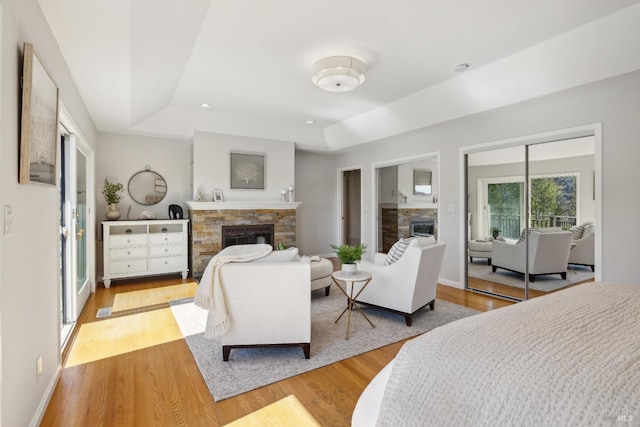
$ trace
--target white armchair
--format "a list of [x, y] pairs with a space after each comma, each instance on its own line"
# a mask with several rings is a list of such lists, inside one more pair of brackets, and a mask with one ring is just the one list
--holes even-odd
[[360, 261], [358, 269], [372, 273], [372, 279], [370, 283], [358, 297], [356, 302], [388, 310], [403, 315], [407, 326], [411, 326], [413, 314], [428, 304], [433, 311], [435, 307], [436, 291], [446, 244], [439, 242], [425, 247], [409, 246], [399, 260], [389, 265], [384, 264], [386, 255], [381, 253], [375, 254], [374, 263]]
[[572, 240], [573, 247], [572, 248], [569, 255], [569, 264], [581, 265], [585, 265], [590, 267], [592, 271], [594, 271], [595, 259], [594, 253], [595, 243], [595, 233], [593, 229], [593, 224], [589, 223], [583, 225], [583, 232], [581, 238]]
[[[559, 274], [565, 280], [572, 235], [569, 231], [555, 231], [543, 232], [534, 230], [529, 233], [529, 280], [534, 283], [536, 275]], [[494, 240], [492, 250], [492, 271], [496, 272], [498, 268], [521, 273], [525, 273], [525, 242], [511, 243]]]
[[303, 349], [305, 358], [310, 359], [311, 316], [310, 311], [310, 290], [311, 284], [310, 263], [292, 262], [253, 262], [224, 264], [220, 270], [220, 278], [225, 298], [226, 308], [230, 318], [230, 331], [221, 337], [223, 349], [223, 360], [227, 361], [232, 348], [287, 346], [298, 346]]

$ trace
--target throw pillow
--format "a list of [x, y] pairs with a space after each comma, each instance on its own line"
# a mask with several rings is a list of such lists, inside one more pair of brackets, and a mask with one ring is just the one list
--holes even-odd
[[[527, 231], [526, 227], [525, 229], [523, 229], [519, 238], [516, 244], [523, 242], [525, 239], [525, 234]], [[529, 233], [530, 232], [534, 230], [531, 228], [528, 229]]]
[[394, 244], [389, 251], [386, 257], [385, 261], [385, 265], [390, 265], [394, 263], [400, 259], [413, 239], [409, 238], [410, 239], [401, 239]]
[[583, 224], [581, 225], [577, 225], [570, 228], [570, 232], [572, 233], [572, 238], [573, 240], [577, 240], [581, 239], [584, 233], [585, 225]]
[[436, 240], [434, 236], [430, 236], [428, 237], [418, 237], [412, 238], [410, 243], [409, 246], [423, 247], [427, 247], [432, 245], [436, 243]]

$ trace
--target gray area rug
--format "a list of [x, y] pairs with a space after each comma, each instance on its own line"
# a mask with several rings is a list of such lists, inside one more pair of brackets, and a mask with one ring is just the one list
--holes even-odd
[[[559, 274], [549, 275], [537, 275], [534, 282], [529, 284], [529, 288], [532, 289], [547, 292], [554, 291], [570, 285], [594, 278], [594, 274], [589, 267], [583, 266], [572, 266], [574, 270], [567, 269], [567, 280], [562, 280]], [[484, 259], [480, 259], [469, 264], [469, 276], [483, 280], [489, 281], [524, 289], [524, 275], [498, 268], [494, 274], [491, 267]]]
[[365, 352], [418, 335], [437, 327], [479, 312], [437, 299], [434, 312], [427, 307], [414, 314], [412, 327], [406, 326], [403, 316], [372, 308], [361, 307], [377, 327], [373, 329], [357, 311], [352, 312], [350, 340], [345, 340], [346, 326], [346, 315], [335, 325], [335, 320], [346, 305], [346, 298], [333, 286], [329, 297], [324, 297], [324, 289], [312, 293], [311, 359], [305, 359], [301, 348], [233, 349], [228, 362], [222, 362], [222, 347], [217, 341], [204, 339], [203, 332], [207, 313], [190, 302], [170, 305], [204, 379], [216, 402]]

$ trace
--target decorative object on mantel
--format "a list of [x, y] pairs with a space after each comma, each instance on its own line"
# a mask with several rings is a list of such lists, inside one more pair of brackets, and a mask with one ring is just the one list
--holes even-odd
[[292, 203], [293, 201], [294, 203], [294, 191], [293, 186], [290, 186], [288, 189], [288, 202]]
[[120, 218], [121, 214], [118, 204], [122, 199], [123, 197], [120, 193], [123, 189], [123, 185], [120, 183], [111, 183], [106, 177], [104, 183], [102, 193], [108, 206], [107, 205], [105, 217], [109, 220], [117, 220]]
[[265, 190], [265, 154], [260, 154], [230, 152], [230, 189], [256, 189]]
[[224, 201], [224, 197], [223, 192], [221, 189], [214, 189], [213, 192], [213, 201], [216, 202], [222, 202]]
[[56, 187], [56, 156], [59, 136], [58, 129], [58, 89], [35, 53], [32, 44], [25, 42], [23, 55], [22, 98], [19, 175], [19, 184], [36, 183]]
[[283, 202], [287, 202], [288, 200], [287, 194], [287, 190], [285, 189], [284, 188], [281, 192], [281, 201]]
[[341, 264], [341, 268], [343, 272], [348, 273], [352, 273], [357, 270], [357, 266], [356, 261], [360, 260], [362, 256], [366, 251], [367, 246], [363, 244], [359, 244], [354, 246], [344, 245], [329, 245], [335, 252]]

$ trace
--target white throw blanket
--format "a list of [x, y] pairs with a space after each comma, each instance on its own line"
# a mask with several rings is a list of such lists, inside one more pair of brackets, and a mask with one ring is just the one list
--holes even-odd
[[503, 426], [636, 425], [640, 410], [640, 286], [605, 283], [589, 283], [540, 297], [508, 307], [473, 316], [445, 325], [406, 343], [395, 358], [391, 374], [386, 386], [378, 420], [378, 426]]
[[208, 310], [208, 314], [204, 337], [211, 339], [223, 335], [229, 331], [230, 327], [230, 321], [227, 311], [222, 286], [220, 282], [220, 268], [225, 264], [231, 262], [246, 262], [261, 258], [269, 254], [273, 249], [271, 245], [265, 244], [252, 244], [248, 245], [236, 245], [226, 247], [211, 259], [204, 272], [194, 299], [194, 303], [201, 308]]

